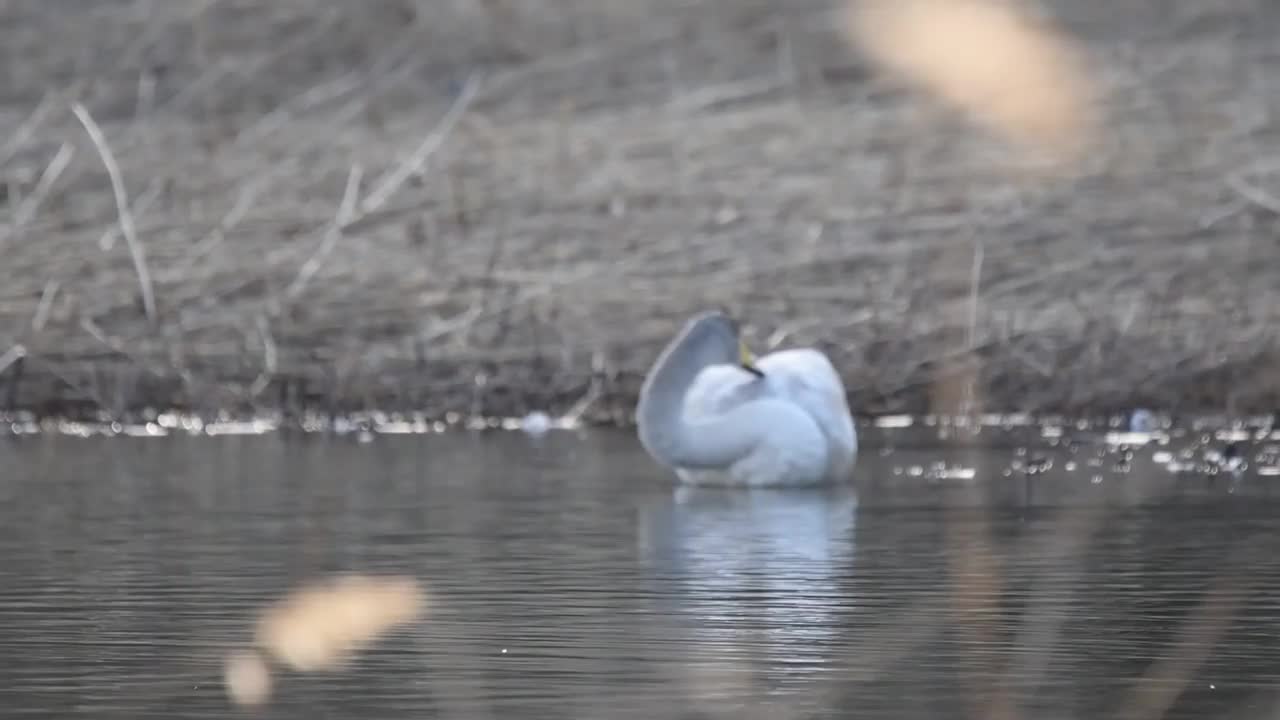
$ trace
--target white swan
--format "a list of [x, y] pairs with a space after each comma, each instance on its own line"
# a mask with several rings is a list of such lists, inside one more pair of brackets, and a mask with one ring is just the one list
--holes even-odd
[[755, 360], [740, 338], [738, 324], [722, 312], [706, 312], [694, 317], [661, 354], [643, 384], [636, 413], [639, 438], [646, 451], [661, 464], [672, 469], [683, 482], [695, 485], [782, 486], [817, 485], [846, 479], [856, 460], [857, 437], [841, 380], [827, 357], [815, 349], [793, 349], [776, 352]]

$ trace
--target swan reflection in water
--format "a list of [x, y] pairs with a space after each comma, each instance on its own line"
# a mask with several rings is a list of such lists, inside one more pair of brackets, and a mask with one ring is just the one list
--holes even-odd
[[829, 661], [839, 627], [839, 616], [850, 612], [848, 598], [841, 595], [841, 578], [852, 572], [856, 502], [854, 488], [842, 486], [808, 490], [737, 490], [686, 486], [647, 495], [641, 503], [637, 546], [642, 560], [676, 593], [659, 596], [660, 610], [676, 619], [681, 628], [680, 647], [687, 648], [675, 662], [695, 685], [698, 672], [735, 676], [738, 683], [760, 676], [770, 685], [804, 680]]

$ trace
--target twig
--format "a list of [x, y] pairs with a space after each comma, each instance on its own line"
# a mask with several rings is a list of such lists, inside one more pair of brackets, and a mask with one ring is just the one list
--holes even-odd
[[260, 314], [256, 320], [257, 328], [263, 344], [263, 369], [250, 388], [250, 398], [256, 398], [269, 385], [272, 378], [277, 373], [278, 363], [278, 348], [270, 329], [269, 321], [266, 316]]
[[55, 104], [55, 101], [60, 93], [51, 90], [45, 94], [27, 119], [13, 132], [0, 150], [0, 165], [6, 164], [33, 135]]
[[[324, 12], [313, 11], [308, 32], [288, 34], [281, 42], [271, 47], [269, 52], [243, 59], [230, 66], [225, 62], [208, 64], [202, 73], [184, 86], [180, 91], [152, 110], [180, 112], [188, 109], [188, 104], [201, 97], [201, 93], [208, 92], [225, 78], [234, 76], [247, 77], [255, 74], [291, 53], [325, 35], [330, 29], [333, 19], [340, 11], [326, 7]], [[214, 5], [214, 0], [206, 0], [203, 6]]]
[[40, 355], [32, 355], [28, 362], [33, 364], [40, 369], [60, 381], [74, 393], [91, 402], [100, 409], [105, 409], [107, 406], [104, 400], [95, 388], [84, 387], [76, 382], [53, 363], [40, 362]]
[[18, 344], [13, 346], [3, 354], [0, 354], [0, 374], [16, 362], [26, 357], [27, 353], [25, 346]]
[[74, 146], [64, 142], [46, 167], [32, 192], [24, 197], [14, 211], [11, 223], [0, 231], [0, 244], [10, 238], [21, 227], [27, 224], [33, 217], [50, 192], [54, 184], [68, 165], [74, 155]]
[[52, 309], [54, 299], [59, 288], [59, 283], [55, 280], [49, 280], [46, 284], [42, 292], [41, 297], [31, 324], [34, 331], [39, 332], [43, 330], [46, 324]]
[[336, 216], [328, 228], [320, 245], [302, 266], [297, 275], [286, 290], [285, 295], [287, 301], [292, 302], [300, 295], [344, 234], [344, 230], [354, 219], [360, 183], [364, 172], [358, 163], [350, 168], [343, 196]]
[[599, 399], [603, 394], [603, 384], [602, 379], [605, 375], [607, 370], [607, 362], [604, 352], [597, 350], [592, 353], [592, 373], [587, 391], [563, 414], [561, 419], [570, 426], [577, 426], [585, 414]]
[[237, 195], [232, 207], [226, 212], [216, 226], [207, 232], [203, 238], [197, 242], [181, 261], [173, 265], [160, 276], [162, 282], [167, 278], [174, 281], [181, 281], [186, 278], [196, 264], [202, 261], [223, 243], [227, 234], [243, 220], [250, 209], [258, 203], [264, 189], [282, 175], [292, 175], [297, 169], [297, 160], [290, 160], [276, 166], [271, 170], [256, 176], [244, 183]]
[[967, 326], [967, 345], [971, 350], [976, 342], [976, 332], [980, 302], [980, 294], [982, 271], [985, 258], [985, 243], [980, 235], [974, 242], [974, 254], [971, 269], [969, 307], [969, 314]]
[[[166, 374], [146, 357], [141, 355], [123, 341], [109, 336], [91, 317], [84, 316], [80, 318], [80, 327], [98, 342], [132, 363], [143, 371], [157, 377], [162, 377]], [[98, 368], [96, 366], [92, 369], [96, 372]]]
[[156, 305], [151, 279], [146, 260], [145, 251], [135, 231], [135, 226], [121, 172], [113, 154], [100, 127], [81, 103], [75, 102], [72, 107], [73, 112], [81, 123], [97, 150], [108, 173], [115, 199], [117, 213], [121, 231], [130, 250], [138, 280], [145, 312], [149, 322], [155, 324], [157, 317]]
[[34, 216], [38, 209], [50, 192], [54, 184], [69, 164], [75, 153], [74, 145], [64, 142], [41, 174], [36, 186], [30, 194], [26, 196], [14, 214], [13, 224], [17, 226], [24, 225]]
[[335, 220], [329, 227], [321, 244], [303, 266], [284, 294], [290, 303], [298, 297], [341, 238], [345, 229], [365, 216], [380, 209], [411, 176], [420, 172], [431, 155], [441, 146], [479, 91], [482, 75], [477, 73], [470, 77], [467, 84], [439, 124], [418, 147], [412, 155], [388, 174], [365, 199], [363, 203], [358, 203], [359, 185], [363, 172], [358, 164], [352, 167], [342, 202]]
[[[261, 140], [280, 129], [287, 127], [292, 131], [296, 130], [298, 116], [324, 103], [339, 99], [355, 91], [361, 91], [366, 96], [389, 83], [397, 81], [411, 74], [418, 68], [410, 62], [399, 68], [394, 67], [406, 53], [417, 52], [418, 37], [410, 33], [392, 48], [383, 52], [382, 56], [365, 72], [353, 71], [310, 88], [284, 102], [238, 133], [232, 144], [238, 145]], [[343, 124], [350, 113], [345, 110], [323, 121], [323, 127], [332, 127]], [[345, 108], [354, 108], [357, 113], [368, 107], [358, 99], [347, 104]]]
[[782, 89], [788, 85], [773, 77], [765, 77], [710, 87], [685, 93], [672, 98], [668, 104], [674, 112], [689, 114], [707, 111], [716, 106], [744, 102]]
[[[154, 179], [144, 192], [140, 194], [134, 203], [134, 210], [138, 213], [145, 213], [159, 197], [164, 188], [164, 182], [159, 179]], [[120, 234], [119, 226], [109, 228], [103, 232], [98, 241], [98, 245], [104, 252], [111, 250]]]
[[467, 109], [478, 95], [484, 75], [478, 72], [472, 74], [454, 102], [435, 129], [423, 140], [415, 151], [403, 162], [384, 177], [367, 196], [361, 206], [362, 214], [366, 214], [380, 209], [403, 185], [410, 177], [421, 172], [427, 161], [442, 145]]
[[1246, 182], [1239, 176], [1233, 174], [1227, 178], [1227, 185], [1236, 192], [1251, 203], [1269, 211], [1274, 214], [1280, 215], [1280, 199]]

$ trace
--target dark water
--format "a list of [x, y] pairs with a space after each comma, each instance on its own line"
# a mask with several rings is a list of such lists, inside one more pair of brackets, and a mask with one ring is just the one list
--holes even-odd
[[[44, 436], [0, 440], [0, 717], [130, 718], [806, 718], [815, 717], [930, 718], [1273, 717], [1280, 708], [1280, 505], [1265, 442], [1244, 447], [1252, 466], [1243, 474], [1168, 471], [1150, 459], [1158, 448], [1137, 448], [1132, 458], [1092, 437], [1041, 449], [1015, 440], [988, 447], [865, 447], [853, 488], [814, 492], [699, 491], [673, 489], [625, 433], [553, 433], [540, 439], [499, 433], [374, 439], [258, 437], [80, 439]], [[412, 573], [430, 589], [427, 620], [377, 644], [342, 672], [279, 676], [271, 704], [254, 711], [230, 706], [220, 681], [223, 655], [248, 638], [255, 610], [300, 582], [337, 571]]]

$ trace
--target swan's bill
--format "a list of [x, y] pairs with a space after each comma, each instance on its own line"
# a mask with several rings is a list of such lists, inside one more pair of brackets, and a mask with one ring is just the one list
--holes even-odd
[[764, 378], [764, 373], [755, 365], [756, 359], [744, 341], [739, 340], [739, 361], [740, 367], [758, 378]]

